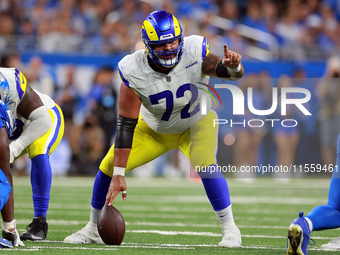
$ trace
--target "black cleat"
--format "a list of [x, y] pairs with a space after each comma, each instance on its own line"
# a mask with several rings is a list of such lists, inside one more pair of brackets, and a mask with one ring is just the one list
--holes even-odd
[[47, 236], [48, 226], [48, 222], [47, 224], [46, 219], [44, 216], [40, 215], [40, 216], [35, 217], [32, 222], [26, 228], [27, 230], [23, 233], [20, 236], [21, 240], [23, 241], [27, 240], [34, 241], [38, 241], [45, 240]]

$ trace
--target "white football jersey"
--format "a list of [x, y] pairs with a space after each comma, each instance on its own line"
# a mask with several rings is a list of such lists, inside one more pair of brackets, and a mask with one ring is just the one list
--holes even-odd
[[[30, 121], [21, 116], [17, 111], [18, 106], [25, 94], [27, 85], [27, 79], [18, 69], [14, 68], [0, 68], [0, 72], [4, 75], [8, 82], [9, 86], [9, 103], [8, 107], [11, 111], [13, 115], [16, 120], [16, 130], [24, 126], [24, 129], [28, 125]], [[50, 97], [35, 90], [34, 91], [36, 92], [47, 109], [52, 109], [55, 105], [55, 103]]]
[[[197, 36], [184, 37], [183, 53], [182, 57], [178, 64], [167, 74], [156, 72], [149, 66], [147, 58], [147, 52], [144, 50], [140, 50], [123, 58], [118, 65], [119, 73], [124, 84], [134, 90], [137, 95], [141, 98], [142, 104], [140, 112], [143, 119], [154, 131], [161, 133], [177, 134], [187, 131], [190, 127], [208, 114], [211, 108], [212, 103], [207, 91], [206, 85], [209, 81], [209, 77], [204, 75], [201, 70], [202, 62], [209, 52], [209, 47], [205, 37]], [[201, 106], [204, 105], [204, 110]]]

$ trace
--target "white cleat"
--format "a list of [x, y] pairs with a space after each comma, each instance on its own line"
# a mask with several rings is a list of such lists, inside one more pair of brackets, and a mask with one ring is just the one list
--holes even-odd
[[238, 228], [235, 224], [232, 225], [226, 228], [222, 231], [222, 240], [219, 244], [219, 246], [231, 248], [241, 247], [242, 242], [240, 230]]
[[333, 239], [328, 243], [327, 244], [323, 244], [321, 247], [321, 249], [325, 250], [329, 250], [336, 251], [340, 250], [340, 237], [336, 237], [338, 238]]
[[100, 237], [97, 229], [97, 225], [91, 222], [89, 222], [84, 228], [69, 236], [68, 236], [64, 239], [64, 243], [79, 244], [86, 244], [97, 243], [101, 243], [102, 241], [101, 237]]

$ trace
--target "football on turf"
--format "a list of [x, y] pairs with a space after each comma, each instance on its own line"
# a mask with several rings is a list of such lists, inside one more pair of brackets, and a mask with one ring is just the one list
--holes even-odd
[[122, 243], [125, 233], [125, 222], [120, 212], [113, 206], [104, 205], [104, 206], [101, 211], [98, 218], [97, 226], [99, 234], [105, 244], [110, 245], [119, 245]]

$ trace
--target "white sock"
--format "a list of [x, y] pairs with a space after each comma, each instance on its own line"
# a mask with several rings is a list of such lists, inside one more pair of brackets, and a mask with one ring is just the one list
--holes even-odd
[[97, 223], [98, 217], [101, 211], [101, 210], [96, 209], [91, 206], [90, 221], [91, 222], [96, 225], [97, 225]]
[[232, 205], [229, 205], [228, 207], [224, 209], [219, 211], [215, 211], [217, 217], [222, 225], [222, 226], [226, 223], [234, 223], [234, 220], [232, 210]]
[[304, 218], [307, 222], [311, 233], [313, 230], [313, 224], [309, 218], [305, 217]]

